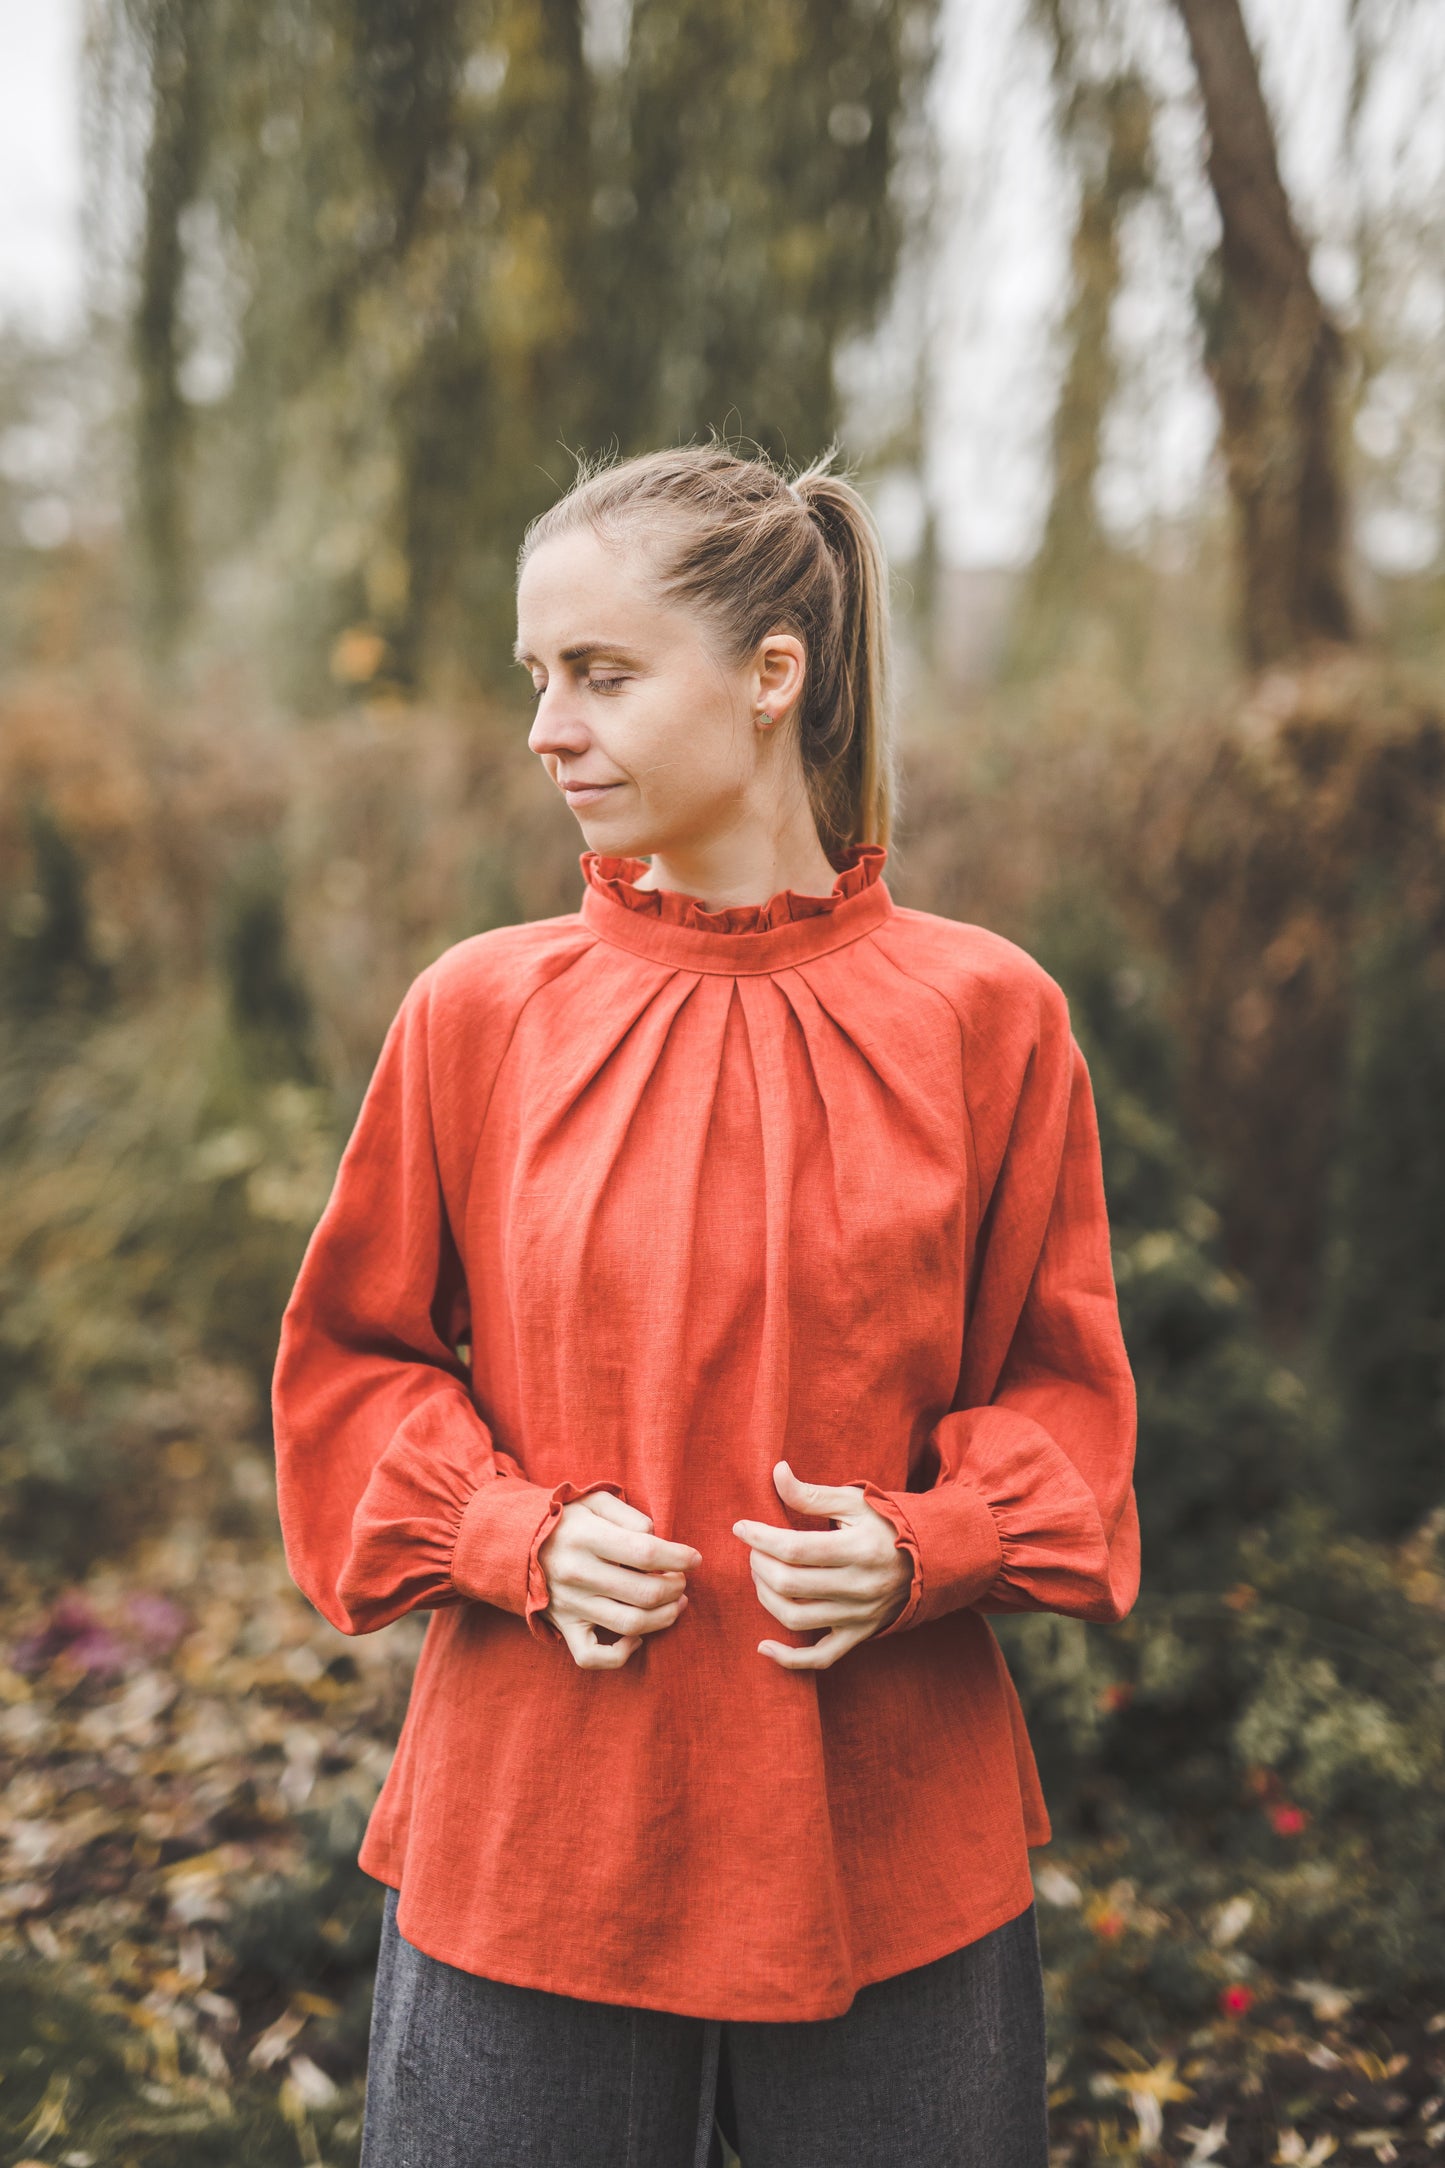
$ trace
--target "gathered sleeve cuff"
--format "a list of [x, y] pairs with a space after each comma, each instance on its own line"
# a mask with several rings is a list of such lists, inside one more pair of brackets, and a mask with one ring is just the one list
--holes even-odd
[[551, 1598], [540, 1555], [566, 1504], [603, 1487], [619, 1495], [616, 1484], [593, 1484], [584, 1490], [566, 1481], [549, 1488], [529, 1481], [510, 1457], [495, 1451], [487, 1457], [470, 1451], [471, 1435], [433, 1400], [404, 1423], [377, 1462], [353, 1517], [350, 1546], [337, 1578], [337, 1599], [359, 1631], [374, 1617], [380, 1624], [408, 1609], [443, 1607], [461, 1600], [481, 1601], [521, 1616], [537, 1639], [561, 1638], [544, 1614]]
[[940, 1612], [971, 1603], [990, 1586], [998, 1574], [1003, 1554], [998, 1525], [981, 1495], [966, 1484], [941, 1486], [922, 1494], [888, 1492], [867, 1481], [861, 1485], [867, 1500], [893, 1527], [896, 1545], [907, 1553], [911, 1563], [911, 1579], [903, 1608], [875, 1638], [904, 1630]]
[[1043, 973], [1037, 1033], [991, 1187], [972, 1271], [961, 1380], [955, 1404], [933, 1427], [917, 1472], [903, 1491], [861, 1486], [910, 1558], [913, 1573], [903, 1608], [878, 1637], [903, 1631], [962, 1606], [988, 1611], [1049, 1610], [1097, 1622], [1117, 1622], [1133, 1607], [1140, 1581], [1139, 1523], [1133, 1483], [1137, 1398], [1118, 1313], [1095, 1106], [1086, 1061], [1071, 1031], [1063, 992]]
[[957, 1426], [947, 1443], [950, 1473], [924, 1492], [885, 1492], [865, 1483], [865, 1497], [894, 1527], [896, 1542], [911, 1556], [912, 1576], [905, 1606], [883, 1632], [894, 1633], [965, 1605], [984, 1610], [1050, 1610], [1098, 1622], [1116, 1622], [1131, 1608], [1138, 1586], [1137, 1522], [1132, 1505], [1109, 1543], [1095, 1495], [1051, 1437], [1024, 1417], [991, 1428]]
[[523, 1480], [484, 1486], [475, 1491], [463, 1509], [449, 1558], [449, 1578], [463, 1595], [520, 1613], [536, 1639], [559, 1641], [562, 1637], [545, 1614], [551, 1597], [539, 1553], [555, 1529], [564, 1505], [603, 1489], [621, 1497], [619, 1485], [601, 1482], [580, 1488], [565, 1480], [550, 1490]]

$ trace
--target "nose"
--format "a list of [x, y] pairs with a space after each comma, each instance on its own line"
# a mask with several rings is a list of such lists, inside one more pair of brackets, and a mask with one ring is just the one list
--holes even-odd
[[539, 697], [528, 739], [529, 749], [538, 755], [559, 754], [575, 755], [586, 751], [590, 743], [590, 735], [575, 692], [569, 686], [564, 676], [554, 674]]

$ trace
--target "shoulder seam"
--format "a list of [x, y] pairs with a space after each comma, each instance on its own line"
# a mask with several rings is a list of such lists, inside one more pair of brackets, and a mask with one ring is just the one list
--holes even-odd
[[[485, 1100], [478, 1117], [474, 1140], [479, 1145], [485, 1130], [501, 1070], [525, 1012], [544, 987], [553, 985], [564, 976], [596, 945], [598, 937], [584, 926], [583, 930], [587, 937], [574, 955], [566, 959], [558, 971], [536, 981], [514, 1007], [506, 1026], [505, 1037], [492, 1067]], [[470, 1189], [475, 1169], [475, 1151], [469, 1163], [466, 1190], [460, 1202], [464, 1221], [470, 1204]], [[438, 957], [425, 970], [431, 972], [442, 959]], [[531, 921], [526, 924], [547, 923], [543, 921]]]
[[[1031, 973], [1054, 984], [1058, 983], [1032, 951], [1008, 935], [978, 922], [954, 919], [942, 914], [896, 904], [894, 917], [956, 928], [960, 931], [979, 936], [984, 947], [1003, 952]], [[875, 931], [887, 933], [886, 923]]]
[[[960, 1094], [967, 1126], [969, 1188], [972, 1196], [978, 1196], [979, 1161], [973, 1116], [968, 1094], [963, 1021], [957, 1006], [947, 994], [929, 980], [920, 978], [887, 949], [886, 945], [880, 943], [880, 952], [893, 969], [912, 984], [935, 996], [952, 1016], [958, 1041]], [[871, 938], [876, 942], [886, 928], [880, 927], [873, 930]]]

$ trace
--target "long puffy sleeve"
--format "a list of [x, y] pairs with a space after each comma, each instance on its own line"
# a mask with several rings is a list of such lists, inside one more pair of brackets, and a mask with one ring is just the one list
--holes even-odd
[[481, 1600], [520, 1615], [541, 1640], [556, 1636], [541, 1614], [549, 1598], [537, 1553], [574, 1488], [537, 1486], [495, 1442], [472, 1397], [457, 1344], [471, 1335], [467, 1286], [444, 1199], [435, 1132], [432, 1081], [433, 977], [430, 969], [414, 981], [390, 1027], [326, 1206], [312, 1235], [282, 1320], [272, 1391], [279, 1515], [289, 1570], [300, 1589], [334, 1626], [348, 1635], [372, 1632], [409, 1611]]
[[[961, 1372], [952, 1407], [934, 1426], [918, 1476], [928, 1487], [891, 1493], [863, 1485], [914, 1560], [906, 1607], [884, 1631], [893, 1634], [965, 1605], [984, 1611], [1049, 1610], [1099, 1622], [1117, 1621], [1133, 1606], [1140, 1579], [1139, 1523], [1133, 1484], [1137, 1399], [1118, 1314], [1095, 1104], [1085, 1058], [1071, 1031], [1067, 999], [1054, 980], [1035, 966], [1033, 1002], [1015, 980], [972, 1020], [979, 1045], [969, 1098], [974, 1150], [979, 1161], [982, 1215], [970, 1269]], [[1019, 1038], [1016, 1018], [1037, 1002], [1030, 1028]]]

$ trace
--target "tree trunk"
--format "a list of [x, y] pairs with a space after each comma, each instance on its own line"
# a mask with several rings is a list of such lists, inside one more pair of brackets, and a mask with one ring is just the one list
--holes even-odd
[[[1152, 183], [1152, 100], [1132, 71], [1099, 82], [1068, 80], [1076, 63], [1073, 44], [1058, 32], [1054, 71], [1069, 86], [1060, 128], [1080, 170], [1080, 191], [1071, 251], [1072, 296], [1064, 328], [1066, 360], [1052, 428], [1052, 492], [1043, 535], [1018, 609], [1007, 668], [1035, 669], [1058, 660], [1074, 622], [1087, 610], [1105, 551], [1094, 501], [1107, 415], [1117, 389], [1117, 371], [1109, 326], [1121, 281], [1120, 230], [1124, 213]], [[1050, 28], [1061, 20], [1050, 8], [1044, 14]]]
[[198, 0], [158, 0], [147, 21], [154, 110], [144, 180], [145, 220], [140, 253], [138, 301], [133, 325], [138, 395], [135, 474], [135, 499], [144, 583], [143, 624], [153, 660], [167, 661], [190, 604], [192, 586], [185, 516], [185, 468], [190, 436], [189, 413], [179, 385], [180, 337], [179, 303], [185, 261], [179, 222], [197, 187], [202, 141]]
[[1207, 367], [1218, 398], [1228, 479], [1240, 526], [1243, 647], [1255, 668], [1283, 658], [1322, 638], [1341, 642], [1354, 637], [1354, 618], [1345, 576], [1344, 507], [1337, 439], [1338, 389], [1344, 358], [1343, 341], [1313, 287], [1308, 256], [1281, 179], [1271, 123], [1238, 0], [1175, 0], [1189, 40], [1208, 129], [1208, 173], [1223, 231], [1201, 302]]

